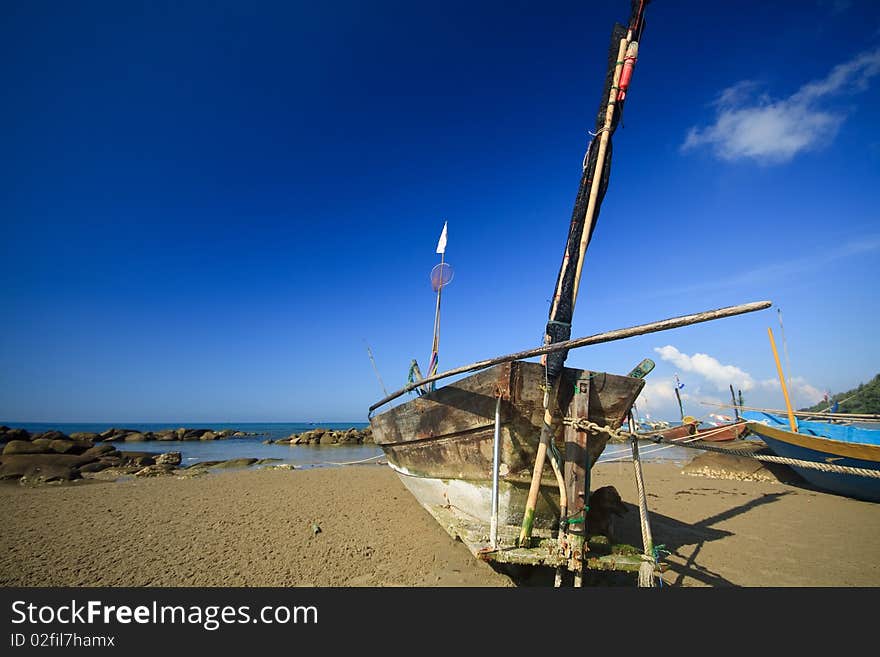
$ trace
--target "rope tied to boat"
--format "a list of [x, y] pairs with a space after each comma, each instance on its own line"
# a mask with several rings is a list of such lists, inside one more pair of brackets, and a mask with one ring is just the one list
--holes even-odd
[[609, 438], [628, 439], [636, 435], [622, 429], [615, 429], [607, 425], [600, 425], [585, 418], [580, 418], [567, 416], [563, 418], [563, 424], [567, 426], [571, 426], [581, 431], [591, 431], [597, 433], [603, 433], [609, 436]]
[[[748, 458], [766, 462], [806, 468], [826, 472], [854, 475], [880, 479], [880, 470], [874, 470], [863, 468], [789, 458], [772, 455], [759, 454], [749, 451], [716, 447], [705, 443], [695, 444], [691, 441], [686, 442], [668, 440], [662, 437], [647, 436], [642, 438], [658, 444], [682, 447]], [[614, 429], [609, 426], [603, 426], [582, 418], [564, 417], [563, 423], [583, 431], [591, 431], [605, 434], [612, 438], [626, 440], [639, 435], [620, 429]], [[690, 438], [698, 439], [699, 435]]]

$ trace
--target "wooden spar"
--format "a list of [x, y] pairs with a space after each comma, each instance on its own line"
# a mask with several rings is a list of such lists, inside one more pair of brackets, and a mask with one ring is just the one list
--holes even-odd
[[[798, 411], [792, 411], [793, 415], [800, 417], [820, 417], [829, 419], [859, 421], [880, 421], [880, 414], [859, 414], [837, 413]], [[787, 410], [759, 408], [757, 407], [745, 407], [745, 406], [703, 401], [699, 403], [704, 405], [725, 408], [737, 408], [744, 410], [763, 412], [782, 415], [787, 413]]]
[[739, 410], [737, 406], [736, 397], [732, 383], [729, 386], [730, 389], [732, 402], [735, 415], [735, 419], [738, 421], [740, 418]]
[[591, 345], [604, 343], [676, 328], [757, 311], [771, 307], [771, 301], [759, 301], [681, 316], [626, 328], [618, 329], [593, 335], [560, 342], [477, 362], [434, 375], [410, 384], [378, 401], [369, 408], [370, 412], [422, 385], [453, 376], [484, 369], [499, 364], [538, 356], [562, 350], [569, 350]]
[[772, 329], [768, 327], [768, 334], [780, 381], [790, 424], [791, 430], [794, 434], [798, 432], [797, 425], [793, 412], [785, 379], [773, 335]]

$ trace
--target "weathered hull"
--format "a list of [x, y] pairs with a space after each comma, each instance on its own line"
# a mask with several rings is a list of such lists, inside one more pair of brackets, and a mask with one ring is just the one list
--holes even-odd
[[[543, 367], [537, 363], [516, 361], [489, 368], [371, 418], [374, 440], [384, 450], [389, 462], [415, 497], [430, 510], [439, 505], [452, 505], [464, 514], [481, 522], [489, 522], [491, 493], [496, 402], [501, 397], [500, 414], [499, 523], [520, 524], [543, 420]], [[602, 426], [619, 427], [644, 384], [641, 379], [566, 368], [561, 378], [558, 403], [561, 415], [567, 415], [577, 393], [588, 395], [588, 419]], [[549, 467], [545, 470], [536, 515], [536, 527], [551, 527], [558, 519], [558, 487]], [[608, 440], [607, 434], [590, 432], [587, 446], [591, 466], [599, 458]], [[565, 451], [561, 429], [555, 440], [560, 452]]]
[[747, 424], [744, 422], [739, 422], [724, 426], [720, 426], [703, 428], [696, 431], [701, 441], [710, 442], [724, 442], [734, 440], [744, 435], [747, 431]]

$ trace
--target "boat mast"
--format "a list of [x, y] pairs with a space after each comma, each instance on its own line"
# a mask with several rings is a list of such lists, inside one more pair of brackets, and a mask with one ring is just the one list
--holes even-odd
[[[603, 98], [597, 117], [593, 136], [584, 158], [582, 176], [572, 215], [568, 238], [545, 331], [545, 344], [567, 341], [571, 335], [571, 324], [579, 287], [585, 253], [593, 233], [601, 204], [609, 182], [611, 156], [611, 137], [619, 121], [638, 52], [638, 45], [644, 25], [643, 12], [648, 0], [632, 0], [632, 10], [628, 30], [617, 23], [613, 29]], [[548, 354], [545, 360], [544, 418], [519, 540], [520, 546], [528, 546], [531, 535], [535, 509], [545, 462], [554, 436], [557, 422], [554, 417], [559, 378], [562, 372], [568, 352], [564, 350]], [[561, 516], [563, 523], [567, 515], [567, 496], [558, 460], [551, 449], [550, 462], [559, 485]]]

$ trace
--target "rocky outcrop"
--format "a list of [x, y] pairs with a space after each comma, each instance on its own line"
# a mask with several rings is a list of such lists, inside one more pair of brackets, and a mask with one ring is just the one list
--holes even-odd
[[372, 428], [368, 427], [364, 429], [351, 428], [343, 431], [319, 428], [274, 441], [275, 444], [296, 446], [301, 445], [342, 445], [373, 444]]
[[767, 481], [788, 483], [799, 478], [788, 466], [765, 462], [737, 455], [706, 452], [695, 456], [682, 470], [682, 474], [718, 479], [726, 479], [744, 481]]
[[26, 440], [14, 440], [7, 443], [3, 449], [2, 456], [24, 454], [40, 454], [45, 453], [49, 450], [42, 445], [38, 445]]
[[157, 455], [154, 459], [155, 465], [165, 465], [178, 466], [181, 464], [182, 458], [181, 452], [170, 452]]
[[[116, 441], [135, 442], [149, 439], [150, 434], [117, 429], [111, 429], [103, 434], [77, 433], [69, 436], [57, 431], [50, 431], [42, 434], [32, 435], [25, 431], [0, 427], [0, 435], [13, 437], [6, 441], [0, 456], [0, 479], [17, 479], [23, 484], [38, 484], [63, 482], [84, 478], [116, 479], [120, 476], [144, 473], [138, 476], [153, 476], [174, 472], [182, 461], [180, 452], [157, 454], [146, 452], [119, 452], [112, 443]], [[93, 439], [101, 439], [100, 443], [96, 445]]]

